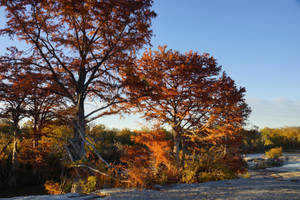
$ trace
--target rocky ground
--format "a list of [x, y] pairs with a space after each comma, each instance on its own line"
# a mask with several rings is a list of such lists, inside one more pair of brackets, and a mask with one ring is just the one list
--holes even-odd
[[285, 200], [300, 200], [300, 172], [281, 172], [265, 170], [257, 170], [255, 171], [249, 171], [250, 178], [243, 178], [231, 180], [194, 184], [179, 184], [161, 188], [161, 191], [150, 191], [152, 190], [143, 191], [133, 190], [124, 192], [116, 189], [106, 192], [111, 195], [104, 199], [112, 199], [110, 200], [119, 199], [150, 199], [181, 199], [192, 200], [196, 199], [207, 200], [230, 200]]
[[75, 194], [55, 195], [30, 196], [24, 197], [5, 198], [11, 200], [49, 200], [53, 199], [62, 200], [68, 200], [72, 199], [76, 200], [130, 200], [152, 200], [156, 199], [169, 200], [183, 199], [190, 200], [194, 200], [198, 199], [205, 200], [260, 200], [300, 200], [300, 172], [275, 172], [264, 170], [254, 171], [250, 172], [250, 178], [243, 178], [231, 180], [211, 182], [196, 184], [178, 184], [162, 187], [158, 190], [148, 190], [126, 189], [114, 188], [116, 189], [106, 189], [99, 191], [99, 194], [105, 195], [105, 197], [97, 196], [96, 194], [86, 195]]
[[174, 200], [178, 199], [193, 200], [270, 200], [300, 200], [300, 170], [289, 171], [285, 171], [282, 169], [265, 169], [263, 170], [255, 170], [249, 171], [249, 177], [231, 180], [220, 181], [195, 184], [178, 184], [161, 187], [157, 190], [119, 189], [121, 188], [106, 189], [99, 191], [95, 194], [87, 195], [73, 194], [57, 195], [29, 196], [25, 197], [3, 198], [9, 200], [49, 200], [53, 199], [62, 200], [68, 200], [72, 199], [77, 200], [133, 200], [155, 200], [159, 199], [164, 200]]

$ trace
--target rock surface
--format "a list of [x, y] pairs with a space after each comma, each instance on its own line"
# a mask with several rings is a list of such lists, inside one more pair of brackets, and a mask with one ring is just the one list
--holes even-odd
[[7, 198], [0, 198], [2, 200], [74, 200], [95, 200], [99, 199], [103, 200], [104, 199], [99, 196], [94, 194], [88, 195], [83, 195], [75, 193], [67, 193], [69, 194], [59, 195], [42, 195], [26, 196]]
[[198, 199], [205, 200], [281, 200], [285, 199], [292, 200], [300, 200], [300, 172], [296, 175], [289, 172], [285, 178], [284, 173], [280, 173], [280, 176], [269, 171], [253, 172], [252, 174], [252, 178], [245, 178], [230, 180], [211, 182], [196, 184], [178, 184], [162, 187], [160, 191], [156, 190], [121, 189], [120, 188], [106, 189], [99, 191], [97, 191], [108, 196], [102, 197], [95, 195], [82, 195], [76, 194], [54, 195], [30, 196], [23, 197], [5, 198], [3, 199], [12, 200], [68, 200], [72, 199], [77, 200], [135, 200], [155, 200], [159, 199], [164, 200], [175, 200], [179, 199], [194, 200]]
[[159, 191], [147, 190], [138, 190], [116, 191], [107, 192], [111, 195], [104, 198], [106, 200], [128, 200], [126, 199], [139, 200], [143, 199], [146, 200], [163, 199], [167, 200], [180, 199], [193, 200], [197, 199], [210, 200], [259, 200], [281, 200], [285, 199], [292, 200], [300, 200], [300, 182], [269, 177], [270, 178], [260, 177], [255, 178], [230, 180], [197, 184], [179, 184], [166, 187]]

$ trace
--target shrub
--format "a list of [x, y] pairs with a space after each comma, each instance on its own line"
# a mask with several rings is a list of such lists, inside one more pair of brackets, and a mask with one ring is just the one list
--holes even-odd
[[186, 183], [192, 183], [212, 181], [228, 179], [237, 178], [235, 172], [227, 162], [223, 162], [228, 159], [228, 156], [224, 155], [220, 149], [216, 148], [211, 148], [208, 150], [202, 149], [198, 152], [188, 156], [187, 157], [184, 164], [181, 176], [181, 182]]
[[97, 180], [96, 176], [88, 176], [86, 180], [81, 180], [80, 183], [81, 188], [83, 193], [90, 193], [96, 190]]
[[48, 193], [54, 195], [58, 194], [62, 194], [63, 193], [60, 187], [60, 184], [58, 182], [50, 181], [52, 180], [47, 180], [44, 185], [44, 186]]
[[132, 138], [135, 144], [126, 148], [126, 154], [122, 156], [121, 160], [124, 165], [125, 163], [124, 170], [130, 183], [126, 186], [137, 187], [151, 187], [156, 184], [160, 184], [161, 185], [179, 182], [186, 183], [193, 183], [228, 179], [237, 178], [237, 173], [245, 172], [246, 164], [236, 151], [237, 150], [229, 148], [225, 152], [223, 146], [219, 147], [213, 146], [205, 148], [195, 149], [191, 151], [191, 149], [187, 150], [183, 159], [183, 151], [180, 152], [180, 158], [183, 163], [179, 165], [176, 162], [174, 156], [172, 140], [168, 139], [164, 131], [149, 131], [147, 132], [139, 132]]
[[121, 161], [126, 165], [125, 170], [129, 181], [127, 186], [134, 187], [151, 187], [157, 184], [162, 184], [173, 183], [178, 180], [178, 169], [175, 168], [174, 162], [174, 158], [172, 155], [172, 149], [173, 145], [171, 141], [167, 139], [167, 136], [165, 132], [161, 130], [156, 130], [158, 131], [140, 132], [136, 133], [136, 136], [132, 138], [136, 145], [128, 146], [127, 147], [125, 154], [121, 157]]
[[281, 155], [282, 157], [282, 147], [276, 147], [278, 148], [273, 148], [268, 151], [265, 153], [267, 158], [272, 159], [278, 159]]
[[201, 182], [214, 181], [230, 179], [237, 178], [237, 176], [231, 171], [226, 168], [223, 167], [218, 169], [218, 168], [210, 170], [211, 171], [205, 172], [205, 171], [200, 173], [198, 177], [200, 183]]

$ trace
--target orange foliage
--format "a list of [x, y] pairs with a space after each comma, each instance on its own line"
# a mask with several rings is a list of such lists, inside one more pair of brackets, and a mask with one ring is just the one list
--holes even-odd
[[150, 187], [157, 183], [162, 184], [173, 180], [177, 181], [178, 170], [174, 166], [174, 159], [172, 156], [172, 142], [166, 138], [166, 132], [159, 130], [148, 132], [138, 132], [136, 136], [131, 138], [137, 145], [127, 147], [126, 154], [121, 157], [121, 161], [127, 164], [128, 169], [126, 170], [128, 177], [130, 186], [141, 187]]
[[175, 144], [178, 158], [179, 151], [178, 147], [183, 149], [187, 142], [193, 141], [202, 142], [208, 141], [214, 144], [221, 144], [228, 143], [230, 137], [234, 137], [239, 131], [248, 115], [250, 110], [244, 99], [245, 88], [237, 88], [233, 80], [225, 74], [217, 64], [216, 60], [208, 54], [199, 55], [198, 53], [190, 52], [182, 54], [177, 51], [167, 50], [166, 47], [158, 47], [157, 51], [147, 50], [137, 62], [138, 68], [135, 72], [135, 77], [139, 77], [146, 90], [141, 90], [140, 85], [132, 83], [128, 89], [131, 96], [136, 98], [141, 96], [138, 103], [139, 111], [143, 112], [146, 119], [151, 120], [155, 120], [162, 124], [169, 124], [175, 133]]
[[[128, 0], [116, 1], [112, 0], [104, 1], [91, 0], [87, 1], [50, 0], [30, 1], [1, 0], [0, 6], [4, 7], [7, 14], [6, 26], [0, 30], [0, 35], [7, 35], [25, 42], [29, 47], [26, 53], [16, 50], [18, 56], [9, 55], [1, 58], [1, 63], [24, 63], [31, 67], [36, 73], [43, 75], [47, 80], [42, 84], [43, 88], [64, 99], [63, 111], [58, 113], [59, 117], [70, 123], [74, 129], [74, 138], [78, 141], [80, 148], [73, 157], [79, 159], [83, 157], [85, 152], [85, 131], [86, 123], [105, 115], [114, 114], [125, 108], [117, 106], [126, 100], [123, 94], [123, 83], [121, 79], [122, 73], [128, 68], [134, 67], [135, 52], [150, 42], [152, 34], [151, 21], [156, 15], [151, 8], [153, 0]], [[86, 114], [84, 104], [88, 97], [98, 102], [97, 107], [102, 106]]]
[[63, 193], [60, 187], [60, 184], [58, 182], [50, 181], [49, 180], [45, 182], [44, 186], [48, 193], [54, 195], [61, 194]]

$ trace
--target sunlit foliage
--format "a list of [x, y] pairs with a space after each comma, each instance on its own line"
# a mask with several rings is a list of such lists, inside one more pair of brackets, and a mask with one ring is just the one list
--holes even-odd
[[[118, 103], [126, 101], [122, 92], [123, 84], [119, 72], [132, 67], [136, 52], [145, 45], [149, 44], [152, 33], [150, 27], [152, 18], [157, 14], [151, 10], [152, 0], [95, 1], [72, 1], [60, 0], [26, 1], [2, 0], [0, 4], [7, 11], [7, 18], [6, 27], [0, 30], [0, 35], [6, 35], [26, 42], [29, 47], [27, 51], [14, 50], [1, 58], [1, 64], [21, 63], [36, 73], [41, 74], [44, 79], [43, 88], [64, 99], [66, 107], [57, 114], [71, 125], [74, 130], [74, 139], [69, 141], [71, 146], [68, 146], [69, 150], [73, 145], [73, 151], [70, 155], [72, 160], [78, 160], [84, 157], [86, 138], [85, 131], [86, 123], [105, 115], [118, 113], [122, 108], [118, 107]], [[85, 103], [87, 98], [97, 101], [100, 107], [89, 113], [85, 113]]]
[[121, 161], [126, 164], [127, 172], [128, 179], [129, 181], [128, 185], [138, 187], [150, 187], [156, 184], [165, 184], [171, 182], [176, 182], [178, 179], [178, 175], [179, 169], [176, 169], [174, 157], [172, 155], [172, 141], [168, 140], [164, 131], [160, 130], [156, 130], [149, 132], [137, 132], [135, 136], [131, 138], [135, 143], [135, 145], [129, 146], [126, 149], [126, 153], [121, 157]]
[[282, 147], [275, 147], [277, 148], [273, 148], [268, 151], [265, 153], [267, 157], [267, 158], [274, 159], [278, 159], [281, 155], [282, 157]]
[[269, 128], [267, 127], [260, 130], [256, 129], [247, 130], [243, 130], [241, 133], [243, 139], [243, 143], [242, 147], [244, 152], [246, 153], [253, 152], [263, 152], [266, 150], [268, 150], [273, 147], [282, 147], [284, 151], [285, 150], [287, 151], [300, 149], [300, 128], [298, 127], [291, 127], [273, 128]]
[[[155, 185], [181, 182], [190, 183], [235, 178], [237, 173], [245, 171], [245, 164], [240, 155], [241, 141], [246, 138], [241, 131], [250, 110], [244, 99], [245, 88], [236, 86], [235, 82], [218, 66], [216, 59], [208, 54], [201, 55], [193, 51], [182, 53], [162, 47], [155, 51], [148, 49], [139, 58], [136, 53], [149, 43], [152, 35], [151, 22], [156, 15], [151, 8], [153, 0], [105, 0], [77, 1], [57, 0], [27, 1], [1, 0], [0, 6], [5, 8], [7, 15], [6, 27], [0, 29], [0, 34], [26, 42], [28, 49], [24, 51], [11, 46], [5, 55], [0, 56], [0, 117], [7, 120], [0, 123], [0, 186], [12, 183], [21, 185], [41, 183], [49, 193], [79, 192], [88, 193], [106, 186], [151, 187]], [[155, 121], [158, 126], [152, 129], [140, 131], [106, 129], [104, 125], [91, 126], [91, 122], [103, 116], [117, 114], [121, 112], [141, 112], [147, 120]], [[263, 136], [270, 145], [276, 144], [275, 136], [264, 131]], [[86, 114], [86, 100], [96, 102], [97, 108]], [[245, 144], [249, 146], [255, 136], [250, 136]], [[23, 118], [28, 121], [20, 123]]]
[[[217, 144], [230, 144], [240, 130], [250, 112], [244, 98], [245, 88], [237, 88], [234, 81], [222, 71], [220, 66], [218, 66], [216, 60], [208, 54], [199, 55], [199, 54], [191, 51], [184, 54], [177, 51], [169, 50], [165, 47], [159, 47], [157, 51], [147, 50], [137, 62], [138, 67], [135, 74], [139, 79], [144, 88], [133, 82], [129, 88], [129, 94], [134, 97], [139, 97], [138, 107], [146, 119], [155, 120], [162, 125], [166, 124], [170, 126], [174, 132], [174, 149], [176, 152], [177, 163], [179, 156], [179, 151], [189, 148], [185, 140], [189, 142], [195, 142], [196, 147], [201, 142], [206, 141]], [[129, 79], [128, 81], [134, 81]]]
[[299, 149], [300, 147], [300, 128], [298, 127], [284, 127], [282, 128], [265, 128], [261, 130], [261, 131], [265, 145], [270, 146], [275, 146], [279, 147], [280, 146], [284, 148], [285, 149]]

